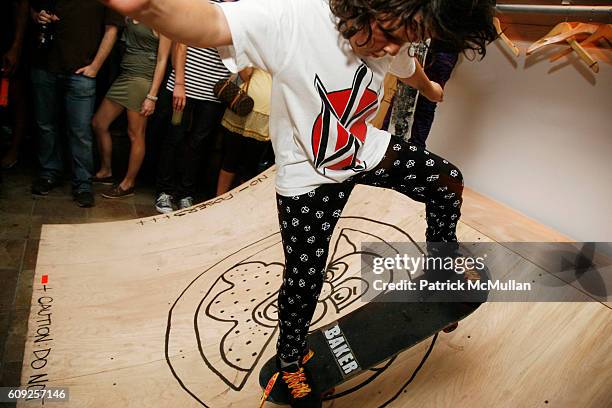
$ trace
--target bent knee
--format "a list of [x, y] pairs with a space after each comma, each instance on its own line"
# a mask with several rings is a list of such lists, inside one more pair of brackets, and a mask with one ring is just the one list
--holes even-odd
[[464, 180], [463, 175], [461, 171], [458, 167], [454, 165], [449, 163], [449, 169], [448, 173], [451, 179], [452, 180], [456, 183], [463, 185]]
[[106, 131], [108, 129], [108, 125], [103, 122], [97, 115], [94, 115], [93, 119], [92, 117], [91, 125], [94, 131], [98, 132], [102, 131]]
[[435, 190], [438, 194], [447, 198], [448, 193], [455, 193], [453, 197], [457, 196], [461, 197], [463, 191], [464, 181], [463, 175], [460, 169], [456, 166], [447, 162], [443, 164], [446, 166], [443, 168]]
[[134, 129], [128, 128], [127, 133], [128, 137], [130, 140], [132, 142], [140, 140], [144, 140], [144, 131], [143, 131], [139, 129]]

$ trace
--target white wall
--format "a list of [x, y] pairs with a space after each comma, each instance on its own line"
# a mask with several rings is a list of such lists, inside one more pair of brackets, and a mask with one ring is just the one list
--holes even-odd
[[428, 143], [428, 149], [449, 159], [462, 169], [467, 185], [477, 191], [504, 203], [578, 241], [612, 241], [612, 66], [606, 63], [600, 64], [600, 73], [594, 74], [579, 60], [573, 57], [550, 63], [546, 58], [561, 48], [554, 47], [526, 58], [523, 53], [529, 44], [518, 42], [522, 53], [519, 59], [510, 58], [497, 42], [489, 47], [487, 57], [481, 62], [461, 61], [446, 87], [445, 102], [440, 105]]

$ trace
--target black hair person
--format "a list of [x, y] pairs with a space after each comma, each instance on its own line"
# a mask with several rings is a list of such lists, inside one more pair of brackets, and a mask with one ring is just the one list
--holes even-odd
[[[404, 26], [413, 33], [415, 37], [421, 40], [430, 37], [434, 37], [442, 41], [450, 48], [457, 52], [464, 52], [470, 49], [483, 57], [486, 53], [486, 45], [497, 38], [497, 34], [492, 22], [494, 14], [494, 2], [490, 0], [330, 0], [330, 6], [333, 13], [337, 18], [336, 24], [339, 31], [345, 38], [349, 39], [364, 28], [368, 33], [367, 43], [372, 33], [370, 24], [374, 18], [380, 23], [395, 21], [392, 27], [386, 27], [385, 32], [391, 32]], [[414, 18], [419, 14], [423, 15], [421, 19]]]

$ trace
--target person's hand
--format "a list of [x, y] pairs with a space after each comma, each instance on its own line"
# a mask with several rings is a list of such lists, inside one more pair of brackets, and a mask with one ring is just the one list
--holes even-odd
[[5, 75], [12, 75], [17, 70], [19, 63], [20, 56], [20, 52], [19, 47], [13, 47], [7, 51], [2, 57], [2, 70]]
[[141, 109], [140, 114], [146, 117], [149, 116], [154, 112], [156, 103], [153, 101], [147, 98], [143, 101]]
[[75, 71], [75, 74], [80, 75], [82, 75], [91, 78], [96, 78], [99, 69], [91, 64], [90, 64]]
[[99, 0], [106, 6], [116, 10], [121, 14], [129, 16], [133, 16], [146, 9], [150, 6], [150, 0]]
[[253, 74], [254, 70], [252, 67], [247, 67], [239, 72], [239, 75], [243, 82], [245, 82], [249, 81]]
[[56, 22], [60, 20], [55, 14], [50, 13], [45, 10], [41, 10], [38, 12], [34, 11], [33, 13], [33, 17], [35, 21], [39, 24], [48, 24]]
[[436, 82], [430, 81], [430, 86], [426, 89], [421, 91], [422, 95], [431, 101], [437, 103], [443, 101], [444, 93], [442, 86]]
[[183, 84], [175, 84], [173, 92], [173, 110], [176, 111], [183, 111], [184, 108], [186, 103], [186, 98], [185, 89]]

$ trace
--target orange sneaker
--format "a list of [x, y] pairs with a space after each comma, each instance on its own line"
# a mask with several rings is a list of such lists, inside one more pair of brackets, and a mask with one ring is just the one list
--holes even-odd
[[260, 406], [261, 408], [274, 387], [282, 387], [289, 398], [289, 405], [294, 408], [322, 408], [322, 400], [320, 394], [314, 391], [310, 383], [309, 377], [303, 366], [315, 355], [311, 350], [301, 359], [300, 364], [296, 363], [290, 365], [282, 368], [272, 376], [267, 385], [262, 397]]

